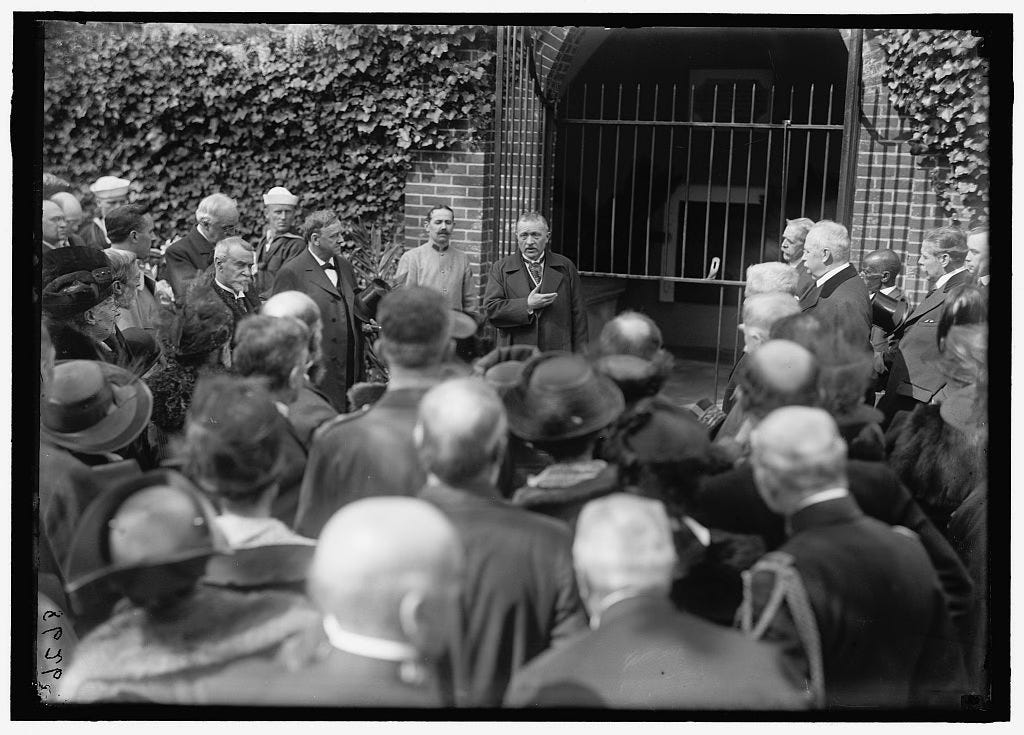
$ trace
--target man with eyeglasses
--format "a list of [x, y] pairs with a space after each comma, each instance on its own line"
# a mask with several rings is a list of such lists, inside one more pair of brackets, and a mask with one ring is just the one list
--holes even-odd
[[318, 386], [328, 398], [335, 409], [341, 412], [346, 412], [346, 391], [361, 377], [363, 361], [363, 337], [356, 315], [355, 299], [356, 279], [352, 264], [342, 255], [343, 239], [343, 225], [333, 210], [318, 210], [307, 216], [302, 229], [307, 246], [304, 251], [282, 265], [275, 278], [273, 290], [274, 294], [292, 290], [307, 294], [318, 305], [323, 323], [322, 344], [322, 365], [324, 373]]
[[171, 244], [164, 254], [167, 276], [177, 303], [182, 303], [189, 284], [210, 267], [214, 258], [214, 246], [220, 241], [237, 233], [239, 217], [236, 201], [221, 193], [215, 193], [201, 200], [196, 212], [197, 225], [184, 237]]

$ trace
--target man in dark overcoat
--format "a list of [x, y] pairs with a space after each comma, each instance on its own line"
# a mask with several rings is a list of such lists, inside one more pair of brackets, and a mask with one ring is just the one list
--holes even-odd
[[323, 325], [321, 350], [324, 375], [319, 386], [338, 412], [346, 411], [346, 391], [361, 377], [363, 360], [363, 339], [355, 301], [356, 278], [352, 265], [342, 254], [342, 223], [332, 210], [319, 210], [309, 215], [302, 228], [307, 245], [305, 250], [284, 264], [278, 272], [273, 287], [274, 294], [290, 290], [300, 291], [312, 298], [319, 308]]
[[239, 215], [235, 201], [224, 194], [214, 193], [201, 200], [196, 212], [196, 226], [188, 234], [169, 245], [164, 254], [166, 276], [178, 304], [182, 303], [191, 282], [208, 269], [212, 263], [214, 247], [220, 240], [235, 235], [238, 227]]
[[850, 343], [869, 345], [871, 322], [871, 308], [867, 288], [856, 269], [849, 261], [851, 243], [846, 227], [830, 220], [822, 220], [814, 225], [808, 232], [804, 245], [803, 262], [812, 276], [816, 279], [815, 285], [800, 298], [801, 309], [812, 313], [829, 329], [844, 330]]
[[550, 236], [547, 220], [535, 211], [521, 214], [516, 225], [518, 251], [494, 263], [490, 271], [484, 297], [484, 314], [498, 332], [498, 346], [533, 345], [542, 351], [558, 350], [581, 351], [588, 343], [587, 313], [583, 298], [581, 282], [575, 266], [569, 259], [548, 249]]
[[905, 528], [889, 526], [865, 515], [849, 492], [846, 471], [846, 446], [833, 419], [822, 409], [790, 406], [771, 412], [752, 433], [752, 465], [759, 492], [772, 510], [786, 518], [788, 539], [779, 550], [762, 558], [745, 576], [744, 601], [737, 619], [752, 637], [779, 641], [796, 661], [801, 661], [817, 706], [832, 708], [958, 706], [965, 686], [962, 650], [952, 625], [939, 579], [917, 535]]
[[467, 556], [467, 582], [464, 598], [463, 629], [456, 634], [456, 702], [468, 706], [500, 706], [508, 681], [517, 669], [536, 655], [587, 627], [573, 576], [569, 529], [561, 522], [512, 506], [501, 498], [495, 484], [507, 445], [507, 422], [504, 408], [495, 390], [478, 378], [462, 378], [448, 381], [430, 390], [421, 402], [415, 436], [419, 456], [429, 478], [418, 496], [437, 505], [456, 526]]

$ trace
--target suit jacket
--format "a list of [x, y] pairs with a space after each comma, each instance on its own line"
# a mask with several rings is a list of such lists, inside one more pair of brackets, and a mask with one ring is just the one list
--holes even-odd
[[214, 244], [206, 239], [195, 226], [187, 235], [168, 246], [164, 254], [165, 275], [179, 304], [184, 298], [190, 282], [208, 269], [213, 263]]
[[367, 409], [352, 414], [343, 414], [321, 426], [315, 433], [300, 491], [299, 504], [294, 529], [308, 538], [318, 538], [323, 527], [336, 510], [350, 502], [364, 497], [394, 495], [413, 496], [423, 485], [426, 479], [413, 442], [413, 434], [419, 402], [428, 387], [398, 389], [388, 389], [380, 399]]
[[806, 695], [801, 691], [777, 647], [751, 640], [737, 631], [721, 627], [676, 610], [666, 598], [647, 593], [615, 603], [603, 612], [598, 630], [586, 631], [533, 660], [516, 674], [506, 696], [506, 705], [514, 707], [604, 707], [638, 709], [804, 709], [810, 704]]
[[207, 271], [201, 274], [189, 284], [185, 300], [189, 300], [212, 294], [223, 302], [232, 315], [233, 325], [232, 330], [237, 326], [238, 322], [246, 316], [258, 313], [261, 303], [257, 294], [251, 286], [244, 294], [243, 299], [236, 299], [233, 293], [226, 290], [215, 283], [215, 272], [212, 265]]
[[454, 662], [457, 704], [471, 706], [500, 706], [510, 677], [528, 660], [587, 627], [574, 576], [569, 529], [562, 523], [513, 506], [495, 497], [486, 497], [440, 484], [429, 484], [418, 495], [440, 508], [455, 526], [466, 553], [467, 574], [463, 598], [463, 629], [456, 634]]
[[94, 219], [83, 225], [77, 235], [81, 241], [80, 243], [75, 243], [69, 240], [69, 244], [83, 244], [91, 248], [102, 250], [108, 248], [110, 244], [103, 229], [98, 225]]
[[[966, 570], [946, 539], [928, 518], [885, 463], [850, 460], [847, 467], [850, 493], [864, 513], [887, 524], [906, 527], [918, 535], [941, 581], [954, 621], [959, 623], [963, 621], [971, 604], [973, 589]], [[777, 548], [785, 542], [784, 519], [769, 509], [758, 492], [750, 464], [707, 478], [695, 499], [690, 515], [705, 526], [735, 533], [760, 535], [769, 550]]]
[[[936, 706], [959, 706], [959, 695], [965, 692], [962, 652], [951, 625], [939, 580], [919, 539], [863, 514], [851, 496], [816, 503], [798, 511], [789, 519], [793, 534], [779, 551], [786, 554], [802, 580], [817, 626], [824, 677], [825, 704], [830, 708]], [[765, 639], [778, 641], [798, 659], [811, 654], [799, 640], [789, 606], [782, 606], [772, 618]], [[754, 566], [748, 593], [755, 621], [760, 619], [776, 583], [775, 572]]]
[[307, 247], [305, 241], [300, 236], [290, 233], [277, 234], [269, 243], [265, 233], [256, 246], [256, 258], [257, 272], [255, 278], [255, 286], [261, 297], [265, 299], [271, 295], [276, 276], [282, 265], [303, 252]]
[[490, 271], [484, 297], [483, 310], [488, 320], [498, 331], [498, 346], [521, 345], [535, 345], [542, 351], [556, 350], [581, 351], [588, 344], [588, 333], [586, 309], [583, 301], [581, 281], [573, 263], [562, 255], [547, 251], [541, 291], [545, 293], [558, 293], [555, 301], [547, 307], [531, 315], [527, 313], [527, 298], [534, 286], [521, 255], [518, 251], [494, 263]]
[[898, 350], [894, 356], [885, 390], [886, 394], [879, 403], [879, 408], [889, 417], [894, 411], [898, 397], [908, 398], [927, 404], [948, 381], [938, 366], [937, 328], [948, 291], [968, 280], [969, 274], [964, 270], [950, 277], [943, 287], [931, 292], [913, 311], [904, 324]]
[[324, 270], [307, 249], [280, 267], [273, 286], [273, 294], [291, 290], [300, 291], [310, 296], [319, 307], [323, 326], [322, 354], [324, 376], [319, 386], [337, 411], [346, 411], [346, 393], [349, 387], [361, 378], [363, 359], [363, 337], [355, 312], [354, 302], [356, 286], [355, 273], [350, 263], [343, 257], [335, 258], [338, 276], [338, 286], [334, 287]]
[[297, 397], [289, 406], [289, 419], [303, 445], [308, 449], [312, 443], [314, 431], [320, 426], [338, 415], [338, 411], [334, 409], [326, 396], [307, 379], [299, 389]]
[[831, 278], [820, 289], [816, 286], [807, 292], [800, 300], [801, 309], [812, 313], [825, 325], [833, 328], [846, 330], [849, 339], [867, 345], [870, 338], [871, 324], [871, 307], [867, 287], [852, 264], [847, 263], [846, 267]]

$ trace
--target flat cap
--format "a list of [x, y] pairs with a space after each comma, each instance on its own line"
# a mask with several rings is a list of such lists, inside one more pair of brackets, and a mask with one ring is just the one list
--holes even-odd
[[131, 181], [126, 179], [113, 176], [102, 176], [93, 183], [90, 187], [90, 191], [99, 199], [108, 199], [122, 197], [127, 195]]
[[263, 201], [265, 205], [278, 205], [297, 206], [299, 198], [291, 193], [284, 187], [277, 186], [270, 189], [267, 193], [263, 195]]

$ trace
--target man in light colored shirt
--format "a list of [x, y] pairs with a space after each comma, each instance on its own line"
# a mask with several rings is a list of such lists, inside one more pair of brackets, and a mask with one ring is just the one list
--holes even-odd
[[438, 204], [431, 209], [426, 218], [424, 226], [429, 241], [406, 252], [400, 258], [397, 268], [395, 278], [400, 286], [424, 286], [441, 292], [452, 309], [475, 312], [478, 308], [476, 288], [468, 256], [450, 243], [455, 224], [454, 213], [449, 206]]

